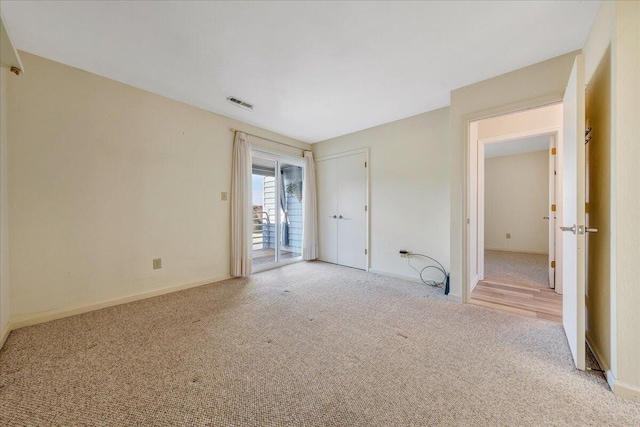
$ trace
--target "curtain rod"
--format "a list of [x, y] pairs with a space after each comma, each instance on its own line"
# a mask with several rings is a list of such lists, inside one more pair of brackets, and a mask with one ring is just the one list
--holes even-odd
[[230, 128], [228, 129], [232, 132], [242, 132], [250, 136], [256, 137], [264, 140], [283, 145], [291, 147], [302, 151], [307, 151], [303, 148], [301, 148], [290, 144], [284, 143], [266, 138], [265, 138], [261, 136], [242, 131], [243, 130], [233, 129], [235, 128]]

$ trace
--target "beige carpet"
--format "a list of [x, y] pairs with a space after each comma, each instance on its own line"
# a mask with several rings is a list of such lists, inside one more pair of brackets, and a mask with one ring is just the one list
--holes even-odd
[[528, 253], [488, 250], [485, 250], [485, 281], [494, 281], [500, 283], [504, 283], [549, 288], [548, 263], [548, 255]]
[[561, 325], [445, 301], [439, 289], [321, 263], [301, 263], [253, 276], [250, 280], [236, 279], [13, 331], [0, 355], [0, 425], [17, 426], [183, 426], [427, 426], [431, 425], [518, 426], [534, 425], [623, 426], [640, 425], [640, 405], [612, 395], [601, 376], [574, 370]]

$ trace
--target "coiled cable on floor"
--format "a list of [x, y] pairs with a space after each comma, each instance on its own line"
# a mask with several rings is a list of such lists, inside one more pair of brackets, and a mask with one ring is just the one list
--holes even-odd
[[[448, 287], [449, 275], [446, 271], [443, 265], [435, 259], [429, 256], [423, 254], [413, 253], [408, 253], [407, 256], [408, 265], [414, 270], [419, 273], [419, 277], [424, 284], [435, 287], [444, 288], [445, 290], [445, 294], [448, 294]], [[421, 269], [414, 267], [411, 263], [411, 257], [418, 256], [426, 258], [432, 261], [438, 265], [434, 265], [430, 264]], [[443, 280], [439, 282], [435, 280], [427, 280], [423, 277], [423, 273], [429, 269], [434, 269], [441, 272], [444, 276]]]

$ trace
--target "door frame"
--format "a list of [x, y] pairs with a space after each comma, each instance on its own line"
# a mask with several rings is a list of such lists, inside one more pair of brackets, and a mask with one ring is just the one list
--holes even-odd
[[[470, 270], [470, 275], [471, 279], [469, 292], [471, 292], [478, 281], [484, 280], [484, 251], [485, 229], [485, 213], [484, 209], [485, 197], [485, 146], [489, 144], [521, 139], [538, 136], [549, 136], [555, 140], [550, 141], [550, 144], [555, 143], [554, 147], [561, 144], [562, 132], [562, 126], [551, 126], [532, 130], [502, 135], [494, 137], [482, 138], [477, 139], [477, 150], [471, 150], [470, 155], [470, 162], [474, 162], [474, 153], [476, 154], [477, 174], [477, 180], [475, 181], [477, 198], [477, 213], [470, 209], [470, 235], [476, 226], [477, 244], [475, 251], [470, 247], [470, 256], [475, 255], [477, 262], [477, 269], [476, 274]], [[558, 249], [556, 248], [555, 256], [556, 264], [556, 272], [561, 270], [562, 263], [558, 256]], [[556, 214], [561, 211], [561, 205], [556, 196], [556, 205], [557, 209]], [[561, 280], [558, 288], [558, 280], [556, 276], [556, 290], [562, 290]], [[473, 188], [473, 179], [470, 184]], [[471, 261], [470, 268], [474, 265]], [[557, 193], [557, 182], [556, 184], [556, 195]], [[558, 176], [562, 176], [561, 172]]]
[[[278, 152], [256, 147], [250, 147], [251, 155], [253, 160], [254, 152], [256, 157], [262, 158], [274, 161], [276, 166], [275, 177], [275, 188], [277, 192], [281, 191], [281, 175], [280, 171], [282, 162], [297, 166], [302, 167], [303, 171], [303, 179], [306, 179], [306, 171], [304, 158], [294, 156]], [[291, 258], [284, 260], [280, 260], [281, 243], [281, 225], [279, 220], [281, 213], [280, 203], [276, 203], [276, 218], [279, 218], [276, 222], [276, 257], [277, 261], [258, 267], [254, 267], [252, 273], [258, 273], [302, 261], [302, 253], [297, 257]], [[303, 203], [302, 215], [305, 215]], [[280, 198], [276, 196], [276, 201]]]
[[371, 251], [370, 244], [370, 216], [371, 212], [370, 193], [370, 151], [369, 147], [363, 147], [363, 148], [322, 156], [315, 159], [315, 163], [347, 156], [351, 155], [364, 153], [366, 165], [365, 170], [365, 197], [367, 209], [365, 213], [365, 228], [366, 226], [365, 234], [366, 238], [365, 245], [366, 252], [365, 257], [365, 271], [369, 272], [370, 268]]
[[468, 114], [463, 117], [464, 125], [464, 138], [463, 153], [464, 161], [462, 194], [463, 212], [462, 249], [462, 303], [470, 303], [471, 284], [470, 265], [471, 254], [470, 253], [470, 206], [472, 206], [470, 195], [471, 183], [472, 178], [470, 161], [472, 144], [470, 142], [472, 134], [471, 128], [472, 123], [480, 120], [522, 111], [529, 109], [533, 109], [563, 102], [564, 92], [558, 92], [544, 96], [483, 110]]

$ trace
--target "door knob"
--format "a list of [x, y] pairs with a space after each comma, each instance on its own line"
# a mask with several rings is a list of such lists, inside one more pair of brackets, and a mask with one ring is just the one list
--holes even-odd
[[543, 219], [549, 220], [549, 217], [548, 216], [544, 216]]
[[338, 217], [336, 215], [332, 215], [331, 217], [331, 215], [328, 217], [335, 219]]
[[597, 233], [598, 231], [598, 229], [596, 228], [586, 227], [585, 230], [586, 232], [593, 233]]
[[574, 234], [576, 234], [576, 225], [574, 225], [570, 227], [562, 226], [559, 228], [563, 231], [570, 231]]
[[345, 218], [341, 215], [339, 215], [339, 219], [343, 219]]

